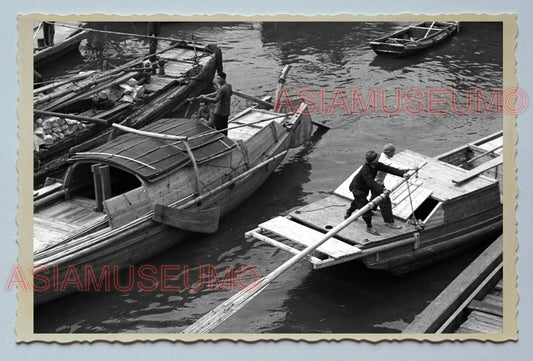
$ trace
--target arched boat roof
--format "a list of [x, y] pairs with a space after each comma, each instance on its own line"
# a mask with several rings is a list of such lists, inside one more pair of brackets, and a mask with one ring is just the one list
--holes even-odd
[[[78, 153], [71, 157], [71, 162], [102, 162], [131, 172], [151, 182], [171, 172], [190, 164], [191, 160], [182, 141], [171, 141], [130, 133], [126, 133], [109, 142], [90, 151]], [[201, 163], [227, 152], [234, 148], [235, 144], [222, 134], [214, 132], [214, 129], [190, 119], [176, 118], [164, 118], [142, 128], [143, 131], [176, 136], [185, 136], [189, 138], [189, 144], [197, 163]]]

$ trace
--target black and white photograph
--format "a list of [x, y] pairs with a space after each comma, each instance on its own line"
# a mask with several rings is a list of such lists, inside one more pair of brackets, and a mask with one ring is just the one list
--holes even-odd
[[154, 339], [285, 339], [410, 339], [516, 340], [515, 232], [516, 182], [514, 171], [515, 118], [528, 104], [516, 83], [504, 50], [514, 44], [514, 19], [511, 15], [479, 17], [425, 16], [370, 20], [261, 19], [171, 21], [170, 17], [67, 17], [34, 14], [23, 20], [32, 27], [33, 63], [25, 62], [32, 89], [32, 137], [27, 143], [28, 189], [34, 187], [27, 225], [19, 223], [20, 235], [30, 235], [30, 272], [14, 269], [8, 283], [23, 273], [26, 280], [16, 282], [32, 315], [27, 339], [67, 342], [100, 339], [121, 340], [121, 335], [152, 335]]

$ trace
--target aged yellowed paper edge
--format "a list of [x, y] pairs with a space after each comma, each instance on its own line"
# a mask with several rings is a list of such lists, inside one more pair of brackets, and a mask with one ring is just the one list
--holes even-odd
[[[26, 279], [31, 279], [30, 272], [33, 262], [32, 240], [33, 208], [32, 194], [33, 188], [33, 153], [32, 90], [33, 73], [32, 32], [34, 21], [46, 19], [53, 21], [253, 21], [430, 21], [436, 20], [457, 21], [490, 21], [503, 23], [503, 90], [518, 87], [515, 52], [518, 30], [515, 14], [492, 15], [484, 14], [418, 15], [411, 14], [370, 16], [343, 14], [332, 16], [304, 16], [290, 15], [254, 16], [250, 17], [219, 14], [210, 16], [183, 16], [162, 14], [121, 16], [101, 14], [64, 16], [41, 14], [18, 15], [18, 27], [19, 35], [17, 59], [18, 63], [20, 91], [17, 110], [19, 130], [19, 145], [17, 162], [19, 198], [17, 218], [19, 252], [17, 262], [25, 273]], [[504, 315], [503, 332], [499, 334], [356, 334], [155, 334], [34, 334], [33, 329], [33, 291], [16, 290], [19, 304], [15, 328], [17, 342], [29, 342], [36, 341], [66, 343], [78, 342], [111, 341], [125, 342], [167, 340], [189, 343], [200, 341], [273, 341], [288, 340], [314, 342], [326, 340], [349, 340], [370, 342], [412, 340], [437, 342], [457, 340], [471, 340], [500, 342], [518, 339], [518, 327], [516, 322], [518, 299], [516, 264], [518, 247], [516, 215], [518, 188], [516, 181], [516, 146], [518, 139], [516, 127], [516, 116], [503, 111], [504, 146], [504, 158], [503, 247], [504, 269], [503, 273], [504, 287]]]

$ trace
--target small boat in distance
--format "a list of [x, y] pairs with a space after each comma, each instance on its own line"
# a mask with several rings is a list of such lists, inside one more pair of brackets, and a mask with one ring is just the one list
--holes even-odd
[[[392, 166], [402, 169], [420, 167], [416, 177], [408, 180], [389, 174], [385, 178], [385, 188], [393, 190], [390, 196], [397, 224], [403, 224], [402, 229], [392, 229], [385, 226], [380, 215], [374, 216], [374, 227], [380, 235], [367, 234], [365, 222], [349, 219], [343, 222], [344, 214], [354, 197], [348, 187], [357, 170], [348, 178], [328, 197], [293, 211], [288, 216], [280, 216], [260, 224], [257, 228], [246, 233], [246, 237], [261, 240], [293, 254], [300, 254], [305, 247], [312, 252], [306, 255], [315, 268], [322, 268], [354, 260], [361, 260], [368, 268], [383, 270], [395, 274], [402, 274], [437, 261], [502, 232], [502, 163], [503, 131], [432, 158], [407, 150], [397, 153], [392, 160]], [[308, 248], [317, 244], [319, 248], [313, 249]]]
[[379, 55], [384, 55], [394, 57], [404, 57], [438, 44], [446, 39], [459, 29], [458, 22], [435, 22], [422, 22], [386, 36], [380, 38], [370, 42], [370, 47]]
[[[162, 118], [139, 130], [114, 125], [127, 132], [97, 148], [74, 155], [63, 181], [43, 188], [34, 193], [33, 245], [34, 253], [34, 306], [72, 292], [94, 290], [98, 286], [91, 283], [89, 272], [97, 279], [105, 278], [110, 266], [119, 270], [148, 258], [184, 240], [195, 232], [211, 233], [217, 231], [219, 218], [237, 207], [263, 184], [281, 162], [289, 149], [300, 146], [310, 137], [312, 130], [310, 116], [305, 113], [306, 104], [302, 103], [295, 113], [280, 113], [253, 106], [239, 113], [229, 122], [228, 137], [194, 119]], [[73, 275], [79, 282], [71, 283]]]

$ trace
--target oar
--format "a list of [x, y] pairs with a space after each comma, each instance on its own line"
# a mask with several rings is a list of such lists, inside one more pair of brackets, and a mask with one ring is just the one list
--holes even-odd
[[239, 310], [256, 296], [275, 279], [284, 272], [309, 254], [365, 213], [372, 209], [396, 189], [415, 174], [428, 162], [426, 161], [416, 170], [410, 174], [408, 178], [405, 178], [391, 189], [384, 192], [332, 229], [327, 233], [320, 240], [315, 243], [310, 245], [266, 276], [249, 285], [205, 315], [180, 333], [208, 333]]
[[432, 28], [435, 23], [435, 21], [433, 21], [430, 27], [424, 36], [424, 38], [426, 38], [430, 32]]

